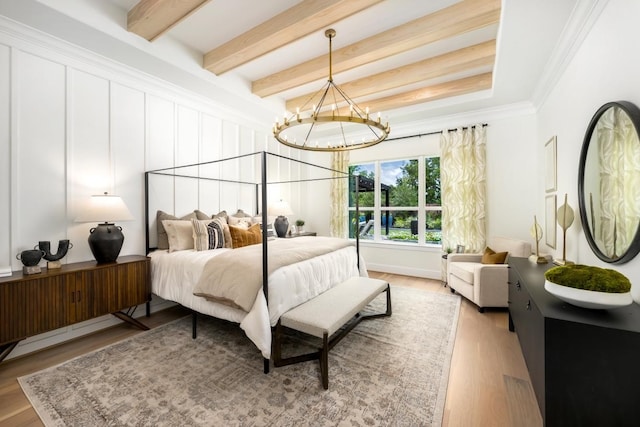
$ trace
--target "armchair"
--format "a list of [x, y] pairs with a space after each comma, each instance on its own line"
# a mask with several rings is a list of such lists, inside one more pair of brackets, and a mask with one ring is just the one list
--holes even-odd
[[507, 261], [509, 256], [522, 257], [528, 257], [531, 253], [531, 244], [526, 241], [502, 237], [492, 237], [487, 240], [487, 246], [496, 252], [507, 252], [507, 257], [504, 264], [482, 264], [483, 254], [450, 253], [447, 258], [447, 282], [452, 292], [457, 292], [477, 305], [480, 312], [484, 312], [484, 307], [508, 307], [508, 268]]

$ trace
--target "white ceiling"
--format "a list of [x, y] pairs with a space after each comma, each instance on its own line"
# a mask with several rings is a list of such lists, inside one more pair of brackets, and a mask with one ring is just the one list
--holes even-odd
[[[539, 103], [561, 69], [564, 60], [584, 34], [584, 27], [597, 0], [503, 0], [500, 24], [420, 47], [389, 58], [334, 75], [334, 80], [338, 85], [363, 75], [367, 75], [497, 37], [496, 61], [493, 70], [493, 88], [489, 90], [433, 101], [383, 113], [395, 126], [418, 119], [453, 116], [467, 112]], [[301, 0], [213, 0], [151, 43], [127, 30], [127, 13], [139, 0], [38, 0], [44, 4], [117, 39], [188, 71], [195, 72], [202, 78], [205, 74], [202, 68], [202, 55], [297, 4]], [[281, 113], [285, 99], [319, 89], [324, 82], [320, 80], [263, 99], [251, 94], [251, 82], [301, 62], [328, 53], [328, 43], [323, 31], [318, 31], [219, 76], [210, 73], [205, 78], [211, 83], [230, 89], [241, 96], [264, 104], [266, 108]], [[453, 4], [460, 0], [386, 0], [335, 24], [337, 35], [333, 42], [335, 50]]]

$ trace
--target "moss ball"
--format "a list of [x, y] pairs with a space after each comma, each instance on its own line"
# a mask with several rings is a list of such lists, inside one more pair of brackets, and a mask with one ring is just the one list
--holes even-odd
[[629, 292], [631, 288], [631, 284], [627, 277], [617, 271], [598, 267], [577, 264], [573, 265], [557, 266], [546, 271], [545, 276], [546, 280], [556, 284], [573, 288], [594, 291], [612, 293], [624, 293]]

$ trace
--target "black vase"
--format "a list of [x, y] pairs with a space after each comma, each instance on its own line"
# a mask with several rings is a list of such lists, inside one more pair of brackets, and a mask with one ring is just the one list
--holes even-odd
[[98, 263], [107, 263], [114, 262], [117, 258], [123, 245], [124, 237], [123, 233], [121, 232], [122, 228], [111, 223], [103, 223], [94, 228], [91, 228], [88, 240], [89, 246], [95, 258]]
[[274, 222], [274, 226], [277, 236], [282, 238], [286, 236], [287, 231], [289, 227], [288, 219], [281, 215], [276, 218]]

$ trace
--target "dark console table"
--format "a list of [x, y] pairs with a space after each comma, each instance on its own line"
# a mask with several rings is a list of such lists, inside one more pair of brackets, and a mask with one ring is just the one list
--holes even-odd
[[637, 426], [640, 422], [640, 306], [635, 303], [627, 307], [607, 310], [594, 310], [577, 307], [564, 302], [544, 290], [544, 273], [552, 264], [536, 265], [524, 258], [509, 257], [509, 329], [517, 333], [545, 426]]

